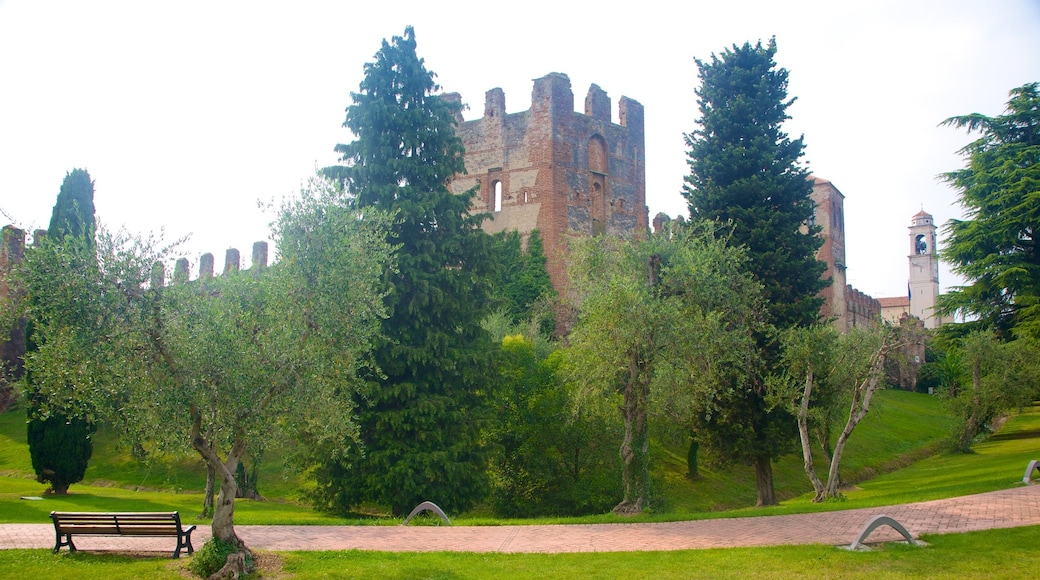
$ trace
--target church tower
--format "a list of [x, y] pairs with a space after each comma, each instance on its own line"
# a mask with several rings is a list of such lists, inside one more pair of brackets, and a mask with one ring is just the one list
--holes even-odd
[[923, 210], [912, 217], [912, 223], [910, 227], [909, 284], [910, 313], [924, 321], [925, 327], [930, 329], [937, 328], [942, 322], [935, 310], [939, 293], [938, 262], [936, 251], [936, 227], [933, 221], [933, 216]]

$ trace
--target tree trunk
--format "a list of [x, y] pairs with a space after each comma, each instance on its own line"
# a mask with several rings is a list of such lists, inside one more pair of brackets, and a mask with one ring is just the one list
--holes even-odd
[[779, 505], [775, 493], [770, 457], [767, 455], [757, 455], [755, 459], [756, 480], [758, 496], [756, 506], [760, 507], [764, 506]]
[[849, 418], [835, 445], [827, 480], [826, 497], [830, 498], [838, 496], [838, 487], [840, 479], [838, 473], [841, 459], [846, 442], [856, 426], [867, 415], [872, 397], [883, 374], [888, 351], [902, 345], [897, 343], [896, 345], [884, 346], [876, 353], [868, 371], [867, 377], [855, 388], [851, 405]]
[[201, 434], [202, 415], [193, 405], [191, 412], [193, 419], [191, 444], [220, 478], [220, 490], [214, 507], [213, 518], [211, 523], [212, 537], [239, 547], [241, 552], [246, 550], [245, 545], [235, 533], [233, 521], [235, 496], [237, 492], [237, 484], [235, 480], [235, 473], [239, 462], [245, 450], [245, 443], [242, 435], [238, 434], [234, 437], [231, 449], [226, 460], [222, 461], [213, 446]]
[[221, 481], [220, 490], [215, 503], [211, 528], [213, 537], [244, 548], [244, 545], [235, 533], [233, 521], [234, 509], [234, 502], [237, 491], [237, 484], [234, 477], [234, 472], [229, 469], [219, 469]]
[[973, 363], [972, 372], [972, 382], [971, 407], [967, 421], [958, 443], [961, 452], [967, 453], [971, 451], [971, 446], [978, 431], [980, 422], [979, 417], [981, 413], [981, 366], [980, 362], [977, 358]]
[[204, 518], [208, 517], [212, 517], [214, 508], [215, 478], [215, 469], [207, 461], [207, 478], [202, 512], [199, 516]]
[[[50, 480], [50, 488], [45, 492], [46, 494], [61, 495], [67, 495], [67, 491], [70, 485], [70, 484], [65, 482], [59, 481]], [[44, 481], [38, 478], [37, 481], [44, 484]]]
[[616, 514], [627, 515], [634, 515], [642, 512], [648, 487], [648, 439], [647, 405], [649, 386], [647, 377], [637, 355], [633, 353], [630, 357], [629, 380], [625, 387], [622, 411], [625, 428], [625, 433], [620, 452], [623, 465], [623, 476], [624, 498], [613, 510]]
[[808, 416], [809, 406], [814, 380], [814, 375], [811, 368], [807, 374], [802, 397], [797, 416], [797, 422], [803, 455], [804, 469], [814, 487], [815, 495], [813, 502], [818, 503], [824, 499], [824, 487], [815, 472], [811, 449], [811, 441], [808, 426]]
[[699, 479], [699, 470], [698, 461], [699, 443], [695, 433], [690, 436], [689, 445], [687, 455], [687, 461], [688, 467], [686, 477], [691, 480]]

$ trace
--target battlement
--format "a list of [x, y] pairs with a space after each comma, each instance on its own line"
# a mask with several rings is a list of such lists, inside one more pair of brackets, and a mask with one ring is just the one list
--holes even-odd
[[[490, 233], [513, 230], [525, 235], [538, 228], [544, 243], [549, 273], [558, 292], [566, 293], [566, 247], [569, 234], [609, 234], [624, 237], [644, 236], [649, 227], [645, 196], [644, 110], [640, 102], [623, 96], [618, 105], [618, 123], [611, 122], [611, 98], [601, 87], [592, 83], [585, 97], [584, 113], [576, 112], [570, 77], [555, 71], [533, 81], [530, 110], [510, 114], [506, 113], [506, 95], [500, 87], [486, 90], [483, 117], [469, 121], [459, 120], [457, 132], [464, 144], [467, 175], [457, 175], [450, 186], [456, 194], [476, 188], [478, 194], [473, 210], [492, 213], [493, 219], [484, 222], [484, 229]], [[441, 97], [459, 103], [460, 95], [451, 93]]]
[[[0, 300], [8, 300], [17, 289], [9, 287], [8, 281], [10, 270], [24, 259], [26, 244], [26, 232], [12, 225], [2, 227], [2, 245], [0, 245]], [[269, 247], [267, 241], [257, 241], [252, 245], [251, 264], [249, 271], [259, 272], [268, 266]], [[189, 282], [191, 263], [187, 257], [180, 257], [175, 261], [172, 283]], [[241, 269], [241, 252], [236, 248], [228, 248], [225, 253], [223, 273], [236, 272]], [[214, 277], [215, 259], [213, 253], [204, 253], [199, 258], [199, 279], [208, 279]], [[157, 282], [161, 285], [165, 285], [164, 267], [160, 263], [153, 271], [153, 283]], [[34, 230], [33, 238], [34, 242], [46, 236], [46, 230]]]
[[[251, 261], [252, 265], [251, 271], [258, 272], [268, 267], [268, 243], [264, 241], [258, 241], [253, 244]], [[173, 283], [183, 283], [189, 281], [191, 265], [187, 258], [181, 257], [175, 262], [173, 274]], [[198, 279], [211, 279], [214, 275], [215, 260], [213, 253], [206, 253], [199, 256], [199, 274]], [[240, 271], [241, 255], [239, 250], [235, 248], [228, 248], [225, 253], [224, 274]]]

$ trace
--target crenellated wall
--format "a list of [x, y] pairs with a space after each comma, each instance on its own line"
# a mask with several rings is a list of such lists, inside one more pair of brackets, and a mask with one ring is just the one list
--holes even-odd
[[[264, 241], [258, 241], [253, 244], [251, 260], [252, 270], [260, 271], [268, 266], [268, 243]], [[190, 261], [182, 256], [175, 261], [172, 283], [181, 283], [189, 281], [191, 266]], [[214, 276], [215, 259], [213, 253], [205, 253], [199, 257], [199, 279], [208, 279]], [[239, 250], [235, 248], [228, 248], [225, 253], [225, 259], [223, 273], [239, 271], [241, 267], [241, 255]]]
[[[561, 293], [566, 290], [566, 244], [569, 233], [608, 234], [629, 237], [642, 235], [649, 229], [645, 193], [644, 111], [641, 104], [625, 96], [619, 100], [617, 125], [611, 121], [611, 102], [606, 92], [593, 83], [586, 96], [584, 114], [576, 112], [569, 77], [560, 73], [551, 73], [534, 81], [530, 110], [507, 115], [504, 92], [498, 87], [486, 92], [483, 118], [471, 121], [459, 121], [457, 132], [464, 144], [467, 175], [456, 176], [451, 187], [456, 194], [477, 187], [476, 210], [490, 212], [494, 218], [483, 223], [489, 234], [514, 229], [525, 235], [538, 228], [544, 243], [548, 270], [554, 286]], [[443, 97], [458, 102], [462, 98], [453, 92]]]

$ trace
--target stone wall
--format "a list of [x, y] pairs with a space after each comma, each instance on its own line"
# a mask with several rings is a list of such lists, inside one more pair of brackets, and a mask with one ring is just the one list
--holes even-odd
[[[21, 318], [2, 336], [3, 340], [0, 344], [0, 412], [5, 411], [15, 398], [14, 384], [24, 375], [24, 357], [26, 350], [26, 320]], [[0, 249], [0, 308], [9, 306], [20, 290], [9, 283], [9, 275], [13, 267], [23, 261], [25, 249], [25, 231], [9, 225], [2, 229], [2, 245]], [[259, 272], [268, 265], [268, 243], [261, 241], [253, 244], [251, 271]], [[174, 265], [173, 283], [181, 283], [189, 281], [190, 261], [186, 258], [179, 258]], [[214, 277], [214, 255], [206, 252], [199, 259], [199, 278], [205, 279]], [[224, 273], [240, 270], [240, 252], [232, 247], [226, 251]], [[162, 264], [157, 264], [153, 271], [151, 284], [160, 286], [166, 283], [165, 270]], [[34, 232], [34, 239], [40, 239], [46, 234], [42, 229]]]
[[[537, 228], [544, 242], [548, 270], [555, 288], [562, 294], [567, 291], [566, 250], [569, 234], [606, 234], [630, 237], [643, 235], [649, 227], [645, 196], [644, 108], [636, 101], [623, 96], [618, 105], [619, 123], [610, 121], [611, 102], [606, 92], [593, 83], [586, 97], [584, 114], [575, 112], [570, 80], [565, 74], [551, 73], [534, 81], [530, 110], [518, 113], [506, 114], [504, 93], [499, 87], [486, 92], [483, 118], [460, 123], [457, 132], [465, 146], [466, 175], [456, 176], [451, 188], [458, 194], [475, 187], [477, 192], [476, 210], [493, 214], [483, 227], [490, 233], [514, 229], [525, 235]], [[461, 96], [453, 93], [444, 98], [459, 101]]]

